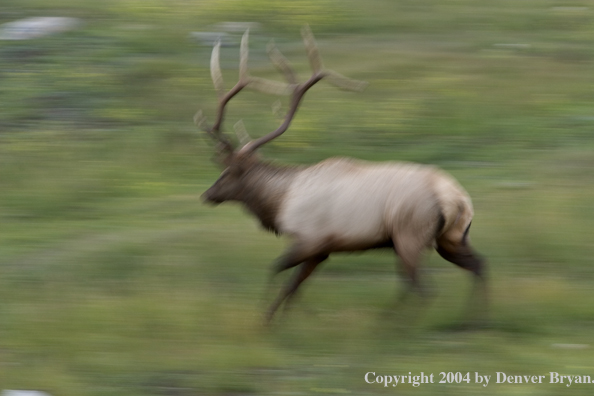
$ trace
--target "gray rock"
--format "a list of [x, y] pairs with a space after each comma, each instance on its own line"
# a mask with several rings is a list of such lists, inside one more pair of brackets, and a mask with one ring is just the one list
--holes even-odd
[[0, 396], [50, 396], [48, 393], [40, 391], [30, 390], [3, 390], [0, 394]]
[[0, 26], [0, 40], [25, 40], [39, 38], [67, 31], [77, 28], [81, 23], [80, 19], [65, 17], [33, 17], [6, 23]]

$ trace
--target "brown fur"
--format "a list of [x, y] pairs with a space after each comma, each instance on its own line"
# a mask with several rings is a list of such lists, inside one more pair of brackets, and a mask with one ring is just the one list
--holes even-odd
[[245, 186], [240, 201], [259, 219], [261, 223], [266, 229], [279, 233], [278, 225], [276, 221], [279, 210], [289, 186], [293, 181], [295, 176], [299, 171], [299, 167], [285, 166], [279, 166], [264, 162], [259, 162], [248, 170], [245, 175], [243, 182]]
[[[278, 225], [276, 221], [279, 210], [290, 185], [301, 168], [294, 166], [281, 166], [259, 160], [254, 154], [231, 163], [226, 172], [232, 173], [233, 180], [218, 180], [204, 195], [205, 200], [218, 203], [228, 200], [241, 202], [258, 218], [264, 228], [279, 234]], [[233, 183], [236, 187], [232, 193], [218, 191], [224, 188], [225, 183]]]

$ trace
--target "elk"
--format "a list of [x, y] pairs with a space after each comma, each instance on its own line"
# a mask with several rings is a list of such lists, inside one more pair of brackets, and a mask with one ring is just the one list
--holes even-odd
[[[261, 159], [256, 150], [284, 133], [294, 117], [305, 93], [323, 78], [342, 89], [359, 90], [365, 85], [324, 68], [312, 33], [307, 26], [301, 31], [313, 73], [305, 82], [299, 83], [295, 72], [274, 44], [269, 45], [268, 51], [271, 62], [286, 76], [287, 84], [250, 76], [247, 68], [248, 52], [248, 30], [243, 36], [240, 46], [239, 80], [233, 88], [225, 93], [219, 62], [220, 42], [214, 45], [211, 60], [211, 74], [219, 99], [215, 124], [210, 127], [199, 110], [194, 121], [216, 141], [219, 163], [225, 168], [219, 178], [201, 197], [206, 203], [217, 204], [227, 201], [238, 201], [257, 217], [266, 229], [289, 236], [293, 243], [274, 264], [271, 277], [290, 268], [299, 267], [266, 312], [265, 318], [268, 323], [283, 302], [287, 305], [299, 287], [331, 253], [361, 251], [377, 248], [392, 248], [401, 259], [400, 271], [411, 288], [423, 293], [419, 280], [419, 263], [424, 251], [432, 247], [445, 259], [474, 274], [474, 291], [486, 295], [484, 260], [471, 248], [468, 234], [474, 212], [470, 197], [454, 178], [434, 166], [400, 162], [373, 163], [347, 158], [331, 158], [310, 166], [290, 166], [274, 164]], [[282, 123], [276, 130], [237, 147], [221, 130], [226, 104], [246, 86], [268, 94], [290, 94], [290, 105]]]

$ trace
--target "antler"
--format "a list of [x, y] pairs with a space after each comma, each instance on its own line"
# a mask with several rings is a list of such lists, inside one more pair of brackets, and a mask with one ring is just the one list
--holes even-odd
[[201, 110], [194, 116], [194, 122], [200, 127], [206, 130], [207, 133], [221, 144], [224, 150], [232, 152], [234, 148], [231, 142], [225, 135], [221, 133], [221, 128], [226, 104], [238, 93], [247, 86], [250, 80], [247, 68], [249, 28], [244, 34], [241, 41], [240, 52], [239, 79], [237, 83], [230, 91], [225, 94], [224, 85], [219, 59], [221, 42], [218, 39], [213, 48], [210, 65], [211, 73], [211, 77], [219, 98], [219, 102], [217, 112], [217, 117], [215, 123], [212, 127], [208, 126]]
[[301, 32], [313, 73], [309, 79], [301, 84], [297, 83], [297, 75], [286, 59], [272, 42], [268, 47], [268, 53], [272, 62], [285, 76], [289, 83], [282, 83], [249, 75], [247, 66], [248, 54], [248, 42], [249, 30], [245, 32], [241, 40], [239, 74], [239, 81], [229, 92], [224, 92], [223, 81], [219, 63], [220, 42], [216, 43], [213, 49], [211, 60], [211, 76], [219, 97], [219, 102], [216, 123], [211, 127], [207, 127], [204, 118], [200, 111], [195, 118], [195, 122], [221, 143], [225, 149], [233, 151], [233, 147], [228, 138], [221, 133], [221, 128], [226, 104], [246, 86], [261, 92], [276, 95], [291, 95], [289, 108], [281, 125], [274, 131], [255, 140], [249, 141], [239, 150], [239, 154], [251, 153], [263, 145], [284, 133], [288, 128], [296, 113], [303, 96], [311, 87], [324, 78], [327, 78], [330, 83], [341, 89], [360, 91], [364, 89], [367, 83], [349, 79], [334, 71], [324, 69], [314, 37], [309, 27], [305, 26]]

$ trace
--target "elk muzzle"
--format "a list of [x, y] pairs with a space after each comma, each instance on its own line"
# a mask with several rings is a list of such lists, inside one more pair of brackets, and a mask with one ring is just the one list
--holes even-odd
[[201, 195], [201, 199], [203, 203], [213, 205], [215, 206], [225, 201], [219, 197], [217, 197], [213, 190], [213, 186], [207, 190]]

